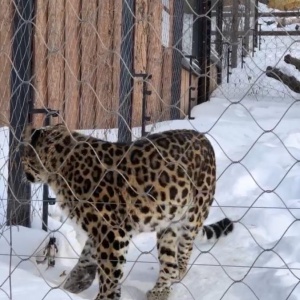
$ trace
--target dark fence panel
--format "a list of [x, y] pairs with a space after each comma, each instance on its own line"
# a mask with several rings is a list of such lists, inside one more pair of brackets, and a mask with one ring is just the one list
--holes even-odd
[[11, 126], [9, 138], [9, 165], [8, 188], [8, 204], [7, 223], [11, 225], [17, 225], [30, 226], [30, 185], [23, 180], [23, 173], [20, 158], [19, 146], [22, 132], [27, 122], [30, 109], [32, 106], [32, 95], [31, 76], [32, 72], [31, 68], [32, 62], [32, 31], [33, 13], [34, 9], [33, 4], [34, 1], [28, 0], [19, 0], [14, 2], [15, 12], [13, 22], [12, 57], [11, 92], [10, 115], [10, 122]]

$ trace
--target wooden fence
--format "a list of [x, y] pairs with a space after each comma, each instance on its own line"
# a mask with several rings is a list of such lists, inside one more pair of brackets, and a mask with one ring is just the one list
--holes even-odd
[[[35, 0], [35, 11], [33, 41], [33, 97], [36, 108], [47, 107], [60, 110], [60, 119], [65, 121], [72, 128], [113, 128], [117, 126], [117, 122], [119, 99], [122, 0], [107, 1], [87, 0]], [[169, 7], [164, 7], [161, 0], [136, 0], [135, 22], [134, 69], [135, 73], [143, 73], [152, 74], [152, 78], [147, 81], [147, 88], [153, 92], [147, 99], [147, 113], [151, 118], [150, 123], [170, 119], [171, 103], [171, 92], [172, 84], [179, 84], [172, 82], [172, 60], [175, 49], [173, 41], [173, 0], [168, 1]], [[1, 66], [0, 77], [0, 109], [8, 118], [11, 93], [10, 88], [12, 23], [13, 14], [17, 12], [12, 0], [2, 0], [0, 8], [0, 62]], [[132, 112], [133, 116], [132, 126], [140, 126], [142, 118], [142, 79], [134, 79]], [[181, 115], [187, 114], [188, 88], [187, 71], [182, 68], [181, 95]], [[197, 89], [197, 78], [193, 75], [193, 86]], [[35, 122], [41, 124], [41, 117], [36, 117]]]

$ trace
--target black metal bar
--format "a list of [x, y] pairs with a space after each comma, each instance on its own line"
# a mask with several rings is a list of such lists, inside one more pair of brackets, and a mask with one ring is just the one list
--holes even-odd
[[195, 87], [192, 87], [192, 69], [193, 59], [195, 59], [195, 57], [191, 55], [184, 56], [189, 59], [189, 87], [188, 104], [188, 118], [191, 120], [195, 119], [195, 118], [191, 116], [191, 102], [195, 100], [195, 98], [193, 98], [191, 93], [195, 90]]
[[260, 34], [262, 30], [261, 29], [262, 24], [258, 24], [259, 29], [258, 34], [258, 46], [259, 50], [261, 50], [261, 46], [262, 42], [261, 34]]
[[146, 122], [148, 122], [151, 120], [151, 116], [146, 116], [147, 110], [147, 99], [146, 97], [152, 94], [152, 91], [148, 90], [147, 89], [146, 78], [147, 80], [152, 78], [152, 75], [147, 75], [147, 73], [145, 79], [144, 77], [143, 86], [143, 91], [142, 108], [142, 136], [144, 136], [147, 134], [146, 129]]
[[[44, 184], [43, 187], [43, 198], [42, 215], [42, 229], [47, 232], [48, 228], [48, 206], [49, 190], [48, 185]], [[49, 126], [50, 124], [50, 116], [48, 113], [45, 118], [44, 123], [45, 126]]]
[[232, 48], [231, 62], [232, 68], [237, 68], [238, 62], [238, 49], [239, 43], [238, 39], [239, 35], [238, 33], [239, 25], [239, 19], [238, 15], [239, 9], [239, 4], [237, 0], [234, 0], [232, 6], [232, 11], [231, 26], [230, 41], [232, 46], [231, 50]]
[[199, 51], [198, 56], [199, 66], [201, 71], [201, 75], [198, 82], [198, 91], [197, 104], [200, 104], [208, 100], [209, 90], [207, 90], [209, 83], [209, 78], [207, 77], [209, 73], [210, 59], [210, 36], [211, 32], [210, 27], [210, 14], [211, 0], [206, 0], [199, 3], [198, 14], [200, 16], [197, 20], [199, 23]]
[[300, 31], [260, 31], [259, 34], [261, 36], [300, 36]]
[[181, 74], [182, 68], [181, 64], [182, 56], [182, 39], [183, 23], [184, 5], [184, 1], [180, 0], [173, 0], [173, 40], [172, 44], [173, 48], [172, 55], [172, 68], [171, 99], [171, 103], [170, 116], [172, 120], [180, 118], [180, 109], [181, 87]]
[[120, 72], [120, 85], [119, 94], [120, 98], [119, 103], [118, 130], [118, 142], [131, 142], [132, 110], [132, 102], [133, 80], [133, 62], [134, 40], [134, 24], [135, 0], [122, 0], [122, 17], [121, 40], [121, 49]]
[[142, 100], [142, 110], [141, 135], [144, 136], [147, 134], [146, 129], [145, 131], [146, 126], [146, 122], [150, 121], [151, 119], [151, 117], [150, 116], [146, 116], [147, 110], [147, 96], [152, 94], [152, 91], [148, 90], [147, 89], [147, 83], [146, 81], [152, 78], [152, 76], [151, 74], [149, 75], [145, 73], [141, 73], [137, 74], [135, 72], [134, 77], [139, 77], [143, 78]]
[[31, 82], [32, 78], [32, 29], [34, 5], [34, 0], [16, 0], [12, 3], [16, 8], [13, 18], [12, 55], [11, 88], [10, 115], [10, 121], [11, 127], [9, 137], [9, 158], [8, 191], [7, 225], [21, 225], [30, 227], [31, 193], [30, 184], [23, 180], [24, 177], [21, 162], [20, 151], [17, 152], [22, 133], [28, 121], [28, 113], [32, 104], [32, 86]]
[[[271, 13], [265, 12], [258, 12], [258, 18], [267, 17], [300, 17], [300, 15], [299, 11], [293, 11], [289, 12], [269, 12]], [[228, 18], [232, 16], [232, 12], [230, 11], [224, 11], [224, 13], [223, 14], [225, 18]], [[218, 12], [214, 11], [212, 13], [212, 17], [216, 16]], [[239, 17], [243, 17], [244, 15], [243, 13], [239, 12]], [[220, 1], [218, 2], [223, 2], [221, 1]]]
[[[258, 31], [258, 33], [253, 32], [253, 36], [255, 37], [256, 35], [267, 36], [300, 36], [300, 31]], [[238, 32], [240, 36], [246, 36], [247, 34], [247, 32], [245, 31], [240, 31]], [[229, 34], [229, 32], [227, 31], [223, 31], [223, 33], [225, 36]], [[217, 31], [212, 31], [211, 34], [213, 35], [217, 34]], [[253, 31], [255, 30], [253, 29], [249, 29]]]
[[[218, 54], [220, 60], [222, 60], [223, 54], [223, 8], [223, 1], [218, 1], [216, 8], [216, 18], [217, 18], [216, 22], [217, 26], [216, 37], [216, 50]], [[222, 68], [217, 66], [217, 83], [219, 86], [222, 82]]]
[[292, 11], [288, 12], [269, 12], [271, 13], [265, 12], [260, 12], [258, 13], [258, 17], [300, 17], [300, 12], [298, 11]]
[[207, 60], [206, 65], [206, 86], [205, 101], [207, 101], [209, 100], [210, 90], [210, 73], [210, 67], [211, 63], [210, 59], [211, 51], [211, 12], [212, 2], [211, 0], [207, 0], [207, 10], [206, 17], [207, 15], [206, 22], [206, 45], [207, 43], [206, 50], [206, 56]]
[[255, 22], [255, 26], [254, 31], [255, 33], [253, 37], [254, 39], [254, 47], [257, 47], [258, 45], [258, 23], [259, 19], [258, 14], [258, 0], [255, 0], [254, 16]]
[[[55, 198], [49, 198], [49, 190], [48, 185], [44, 184], [43, 187], [43, 196], [42, 217], [42, 229], [47, 232], [48, 230], [48, 205], [51, 204], [51, 205], [55, 204]], [[59, 115], [59, 111], [50, 109], [51, 108], [44, 108], [38, 109], [40, 108], [36, 108], [29, 111], [32, 119], [34, 114], [44, 114], [45, 116], [44, 122], [44, 126], [49, 126], [51, 123], [50, 119], [52, 118], [50, 117], [58, 117]]]
[[233, 73], [230, 71], [231, 65], [231, 53], [232, 55], [231, 45], [228, 44], [227, 55], [227, 83], [229, 83], [229, 81], [230, 75]]
[[246, 51], [246, 40], [245, 42], [246, 37], [242, 37], [241, 40], [242, 38], [242, 44], [241, 59], [241, 68], [243, 69], [245, 63]]
[[252, 56], [254, 57], [256, 51], [255, 48], [255, 42], [257, 34], [255, 30], [253, 30], [253, 34], [252, 45]]

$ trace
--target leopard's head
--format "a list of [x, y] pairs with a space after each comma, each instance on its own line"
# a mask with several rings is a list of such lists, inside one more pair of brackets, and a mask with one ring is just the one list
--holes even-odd
[[56, 171], [57, 165], [54, 165], [53, 155], [55, 152], [57, 143], [61, 138], [63, 134], [65, 127], [61, 124], [39, 128], [34, 128], [30, 125], [25, 129], [22, 138], [23, 146], [21, 158], [22, 162], [23, 169], [27, 180], [33, 183], [43, 182], [47, 182], [47, 177], [48, 179], [50, 173]]

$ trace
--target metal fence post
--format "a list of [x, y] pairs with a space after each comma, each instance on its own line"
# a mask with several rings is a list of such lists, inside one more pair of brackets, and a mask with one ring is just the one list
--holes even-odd
[[216, 21], [217, 25], [216, 36], [216, 50], [218, 54], [218, 56], [221, 62], [221, 66], [222, 67], [218, 68], [217, 77], [217, 84], [219, 84], [219, 86], [222, 82], [222, 69], [223, 49], [223, 1], [221, 1], [219, 0], [216, 6]]
[[135, 0], [122, 0], [122, 18], [121, 41], [121, 55], [120, 78], [120, 89], [119, 94], [120, 98], [119, 103], [118, 130], [118, 142], [131, 142], [131, 132], [132, 110], [132, 102], [133, 80], [133, 60], [134, 38], [134, 17], [133, 13], [135, 12]]
[[172, 55], [172, 74], [171, 97], [171, 105], [170, 115], [172, 120], [180, 118], [180, 109], [181, 87], [181, 72], [182, 68], [181, 64], [182, 56], [182, 41], [183, 23], [184, 5], [184, 1], [180, 0], [174, 0], [173, 27], [173, 47], [174, 47]]
[[209, 84], [210, 79], [208, 76], [210, 68], [210, 63], [211, 41], [211, 0], [206, 0], [199, 3], [198, 15], [202, 17], [198, 17], [199, 27], [199, 51], [198, 55], [199, 65], [201, 71], [201, 75], [198, 82], [198, 91], [197, 104], [200, 104], [204, 102], [209, 100]]
[[20, 157], [20, 151], [17, 152], [22, 132], [28, 120], [28, 114], [32, 105], [31, 71], [32, 57], [32, 29], [34, 2], [33, 0], [14, 0], [15, 12], [13, 19], [12, 56], [11, 89], [10, 114], [10, 121], [11, 127], [9, 137], [9, 163], [8, 188], [7, 225], [17, 225], [30, 226], [30, 211], [31, 205], [30, 201], [31, 195], [30, 185], [23, 180], [23, 174]]
[[258, 45], [258, 20], [259, 22], [258, 17], [259, 19], [258, 12], [258, 7], [259, 1], [257, 0], [255, 0], [254, 15], [255, 23], [254, 34], [255, 32], [254, 39], [254, 47], [255, 49]]
[[239, 12], [240, 14], [239, 8], [239, 4], [237, 0], [234, 0], [232, 6], [232, 20], [231, 35], [232, 55], [232, 63], [231, 61], [232, 68], [237, 68], [238, 64], [238, 49], [239, 41], [238, 39], [239, 35], [238, 30], [239, 32], [239, 23], [240, 19]]

